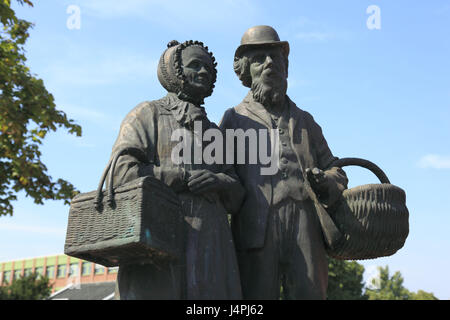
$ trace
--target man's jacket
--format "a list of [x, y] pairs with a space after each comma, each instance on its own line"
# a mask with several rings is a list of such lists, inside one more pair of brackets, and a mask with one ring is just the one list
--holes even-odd
[[[238, 249], [263, 248], [269, 210], [272, 203], [274, 188], [274, 175], [261, 175], [261, 168], [268, 167], [259, 163], [250, 165], [247, 160], [245, 164], [235, 164], [236, 172], [247, 191], [245, 199], [239, 212], [232, 217], [232, 227], [236, 245]], [[300, 109], [287, 97], [289, 108], [289, 138], [303, 174], [306, 168], [312, 168], [316, 167], [323, 170], [328, 169], [327, 173], [335, 180], [340, 189], [345, 189], [348, 181], [344, 172], [339, 168], [329, 168], [332, 162], [338, 158], [333, 156], [323, 135], [320, 127], [309, 113]], [[221, 130], [232, 129], [257, 129], [272, 129], [272, 122], [269, 114], [262, 105], [254, 100], [251, 91], [239, 105], [226, 111], [220, 124]], [[315, 210], [302, 182], [298, 187], [304, 196], [304, 202], [310, 202], [306, 207]], [[249, 159], [249, 147], [239, 151], [235, 143], [234, 156], [239, 152], [246, 152], [245, 159]]]

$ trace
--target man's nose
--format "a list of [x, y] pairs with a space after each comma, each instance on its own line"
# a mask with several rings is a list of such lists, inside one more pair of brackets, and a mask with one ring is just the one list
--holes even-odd
[[273, 60], [271, 56], [269, 55], [267, 55], [265, 60], [265, 64], [264, 62], [266, 68], [268, 67], [272, 67], [273, 65]]

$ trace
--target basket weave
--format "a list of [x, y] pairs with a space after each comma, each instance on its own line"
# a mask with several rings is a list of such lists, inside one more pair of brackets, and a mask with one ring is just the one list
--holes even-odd
[[336, 259], [351, 260], [373, 259], [394, 254], [403, 246], [409, 233], [409, 214], [406, 204], [406, 196], [404, 190], [390, 183], [385, 174], [375, 165], [367, 160], [354, 158], [342, 158], [332, 165], [342, 167], [348, 165], [359, 165], [369, 169], [381, 180], [382, 184], [368, 184], [344, 190], [339, 206], [330, 215], [342, 235], [341, 240], [333, 247], [328, 249], [328, 255]]
[[[153, 177], [144, 177], [115, 188], [110, 187], [106, 192], [101, 190], [106, 173], [111, 165], [111, 161], [104, 173], [98, 190], [77, 195], [71, 203], [64, 251], [67, 255], [79, 258], [109, 267], [136, 262], [161, 264], [167, 261], [181, 258], [183, 241], [182, 219], [182, 209], [177, 195], [165, 184]], [[113, 163], [113, 169], [120, 154], [118, 152]]]

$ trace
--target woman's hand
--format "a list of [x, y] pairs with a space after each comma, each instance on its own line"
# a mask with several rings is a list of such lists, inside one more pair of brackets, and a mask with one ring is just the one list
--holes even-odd
[[216, 174], [208, 170], [204, 169], [202, 170], [194, 170], [190, 171], [187, 180], [187, 184], [190, 191], [197, 194], [203, 194], [212, 192], [216, 192], [222, 188], [223, 184], [220, 178], [219, 174]]

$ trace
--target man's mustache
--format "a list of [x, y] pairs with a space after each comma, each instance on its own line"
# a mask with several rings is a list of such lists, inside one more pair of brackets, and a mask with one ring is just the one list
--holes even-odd
[[266, 67], [262, 70], [261, 74], [263, 75], [267, 75], [271, 77], [284, 77], [284, 73], [280, 69], [272, 67]]

